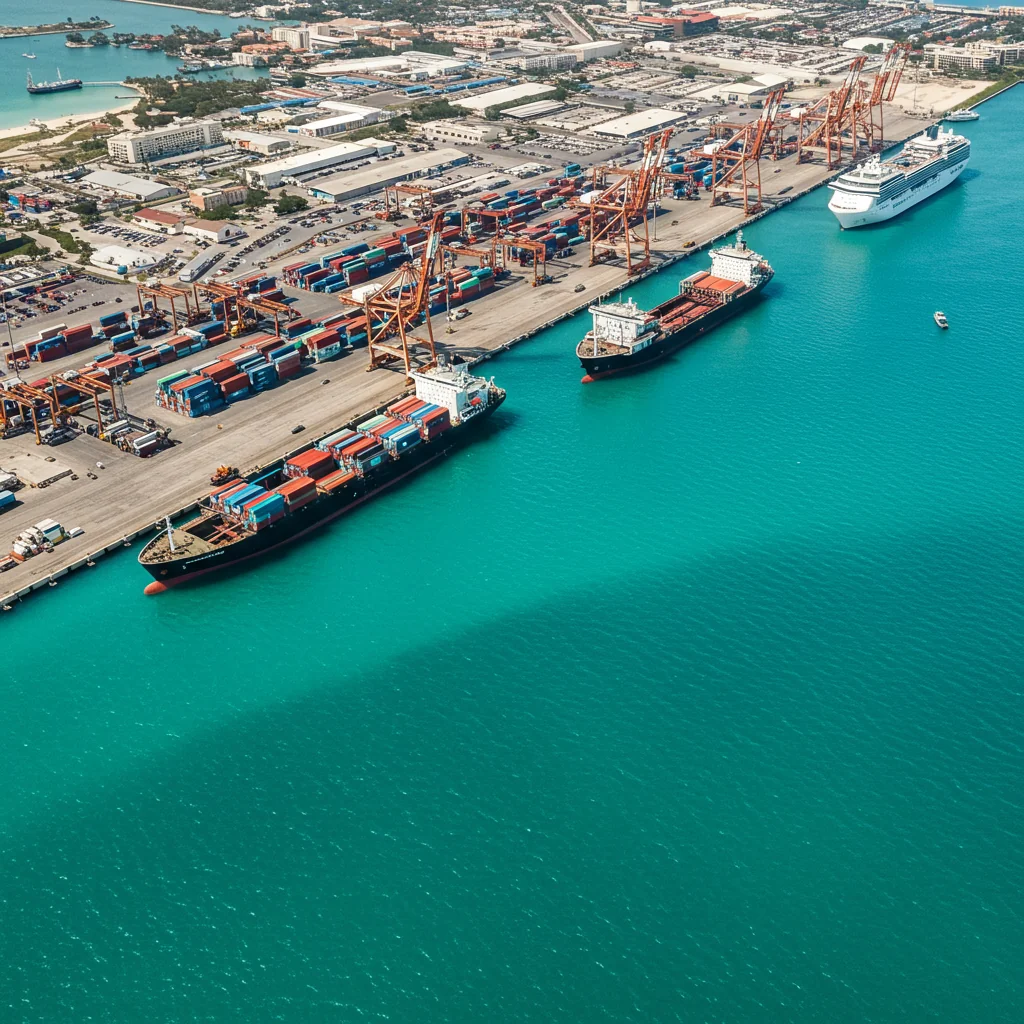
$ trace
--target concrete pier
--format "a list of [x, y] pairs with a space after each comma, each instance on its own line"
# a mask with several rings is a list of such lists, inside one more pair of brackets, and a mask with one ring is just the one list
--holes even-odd
[[[0, 518], [5, 541], [47, 516], [58, 520], [65, 528], [82, 527], [84, 535], [58, 545], [53, 552], [34, 557], [0, 577], [0, 606], [11, 608], [32, 593], [65, 581], [69, 573], [89, 568], [101, 558], [149, 539], [163, 517], [185, 514], [210, 487], [209, 476], [220, 465], [236, 466], [243, 472], [272, 461], [351, 420], [389, 404], [406, 389], [404, 372], [381, 369], [368, 373], [366, 349], [359, 349], [334, 362], [324, 363], [274, 389], [229, 406], [214, 415], [192, 421], [154, 407], [155, 372], [137, 379], [125, 390], [129, 410], [171, 426], [180, 445], [143, 460], [86, 435], [56, 450], [61, 462], [71, 465], [79, 479], [64, 479], [43, 490], [24, 488], [17, 495], [25, 504]], [[434, 318], [434, 331], [439, 350], [455, 352], [477, 362], [487, 360], [632, 282], [618, 264], [588, 267], [589, 248], [581, 245], [573, 257], [548, 263], [555, 282], [534, 289], [518, 270], [489, 296], [470, 303], [471, 316], [454, 324], [454, 333], [446, 335], [444, 318]], [[748, 219], [738, 205], [710, 206], [710, 200], [666, 202], [659, 218], [648, 275], [700, 251], [747, 223], [772, 213], [836, 176], [819, 163], [799, 164], [794, 157], [761, 163], [766, 210]], [[929, 122], [887, 111], [887, 135], [894, 144], [922, 131]], [[325, 297], [296, 291], [299, 310]], [[214, 357], [219, 349], [168, 367], [168, 371]], [[48, 454], [25, 437], [16, 439], [39, 454]], [[292, 436], [291, 429], [301, 422], [305, 432]], [[235, 339], [221, 346], [225, 350], [236, 347]], [[149, 579], [139, 570], [139, 587]], [[68, 365], [82, 365], [81, 355]]]

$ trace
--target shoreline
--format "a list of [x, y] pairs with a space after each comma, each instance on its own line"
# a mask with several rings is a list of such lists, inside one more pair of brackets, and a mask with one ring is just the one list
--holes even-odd
[[159, 0], [118, 0], [118, 2], [132, 3], [176, 9], [180, 9], [214, 16], [225, 17], [229, 17], [231, 12], [224, 12], [182, 4], [162, 2]]
[[[116, 27], [114, 23], [107, 22], [85, 26], [80, 25], [75, 27], [62, 26], [54, 28], [39, 29], [4, 33], [0, 33], [0, 40], [19, 38], [30, 38], [36, 36], [68, 34], [70, 32], [79, 32], [84, 33], [102, 31]], [[18, 26], [19, 29], [28, 29], [28, 26]]]
[[[135, 99], [89, 112], [84, 112], [47, 119], [40, 119], [47, 128], [43, 129], [35, 125], [30, 124], [0, 129], [0, 141], [22, 135], [33, 135], [45, 130], [57, 132], [73, 131], [85, 124], [101, 118], [108, 113], [118, 114], [131, 110], [142, 95], [141, 90]], [[32, 143], [43, 139], [28, 139], [26, 144]], [[127, 89], [134, 89], [134, 86], [122, 85]], [[8, 150], [4, 155], [8, 155], [15, 150]]]

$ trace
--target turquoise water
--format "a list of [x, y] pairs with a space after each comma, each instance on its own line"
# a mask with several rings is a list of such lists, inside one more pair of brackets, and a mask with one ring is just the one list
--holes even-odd
[[[132, 92], [120, 86], [86, 86], [77, 91], [35, 96], [26, 92], [26, 71], [37, 81], [53, 80], [59, 70], [64, 78], [79, 78], [86, 82], [121, 82], [128, 76], [173, 75], [180, 61], [154, 51], [133, 51], [125, 47], [67, 49], [63, 35], [44, 35], [0, 40], [0, 129], [27, 125], [32, 118], [47, 119], [100, 112], [122, 105]], [[69, 18], [85, 21], [94, 15], [115, 25], [105, 32], [161, 33], [169, 31], [172, 24], [193, 25], [208, 31], [216, 29], [226, 36], [247, 24], [246, 20], [112, 0], [96, 0], [74, 5], [73, 11], [57, 0], [38, 0], [31, 4], [0, 3], [0, 23], [8, 25], [55, 23]], [[237, 78], [252, 78], [262, 73], [255, 69], [239, 68], [229, 71]], [[223, 77], [227, 71], [210, 73], [201, 77]], [[35, 53], [35, 60], [23, 59], [22, 53]], [[271, 23], [255, 22], [265, 28]]]
[[[585, 321], [567, 322], [487, 365], [510, 395], [482, 442], [253, 573], [148, 600], [132, 557], [114, 559], [1, 619], [6, 664], [1, 729], [0, 1018], [17, 1021], [740, 1022], [1019, 1022], [1024, 991], [1021, 686], [1024, 540], [1024, 337], [1018, 277], [1024, 88], [984, 105], [970, 170], [951, 188], [887, 226], [841, 234], [820, 191], [753, 226], [747, 238], [778, 270], [768, 298], [755, 310], [646, 375], [584, 387], [571, 351]], [[678, 267], [634, 290], [647, 303], [674, 290]], [[953, 325], [940, 334], [930, 317], [941, 306]]]

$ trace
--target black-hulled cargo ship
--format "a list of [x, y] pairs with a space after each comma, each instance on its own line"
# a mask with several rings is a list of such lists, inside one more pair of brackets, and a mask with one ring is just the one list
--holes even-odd
[[34, 83], [30, 72], [27, 76], [27, 92], [31, 94], [45, 94], [79, 89], [83, 87], [83, 82], [79, 79], [63, 79], [58, 68], [56, 81]]
[[505, 391], [455, 365], [413, 373], [417, 393], [393, 404], [385, 413], [326, 436], [298, 455], [278, 462], [247, 479], [237, 478], [220, 486], [203, 501], [201, 516], [176, 529], [170, 525], [143, 549], [138, 560], [155, 580], [145, 588], [150, 595], [212, 572], [227, 569], [295, 541], [449, 453], [476, 434], [479, 427], [505, 400]]
[[578, 345], [576, 352], [585, 371], [583, 382], [641, 368], [681, 348], [754, 304], [774, 273], [765, 259], [747, 247], [740, 232], [735, 245], [711, 250], [712, 271], [701, 271], [683, 280], [677, 295], [646, 312], [633, 301], [601, 304], [590, 307], [593, 318], [593, 328]]

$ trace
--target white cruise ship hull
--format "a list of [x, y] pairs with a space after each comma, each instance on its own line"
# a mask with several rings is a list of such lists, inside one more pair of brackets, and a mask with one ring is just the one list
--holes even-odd
[[876, 196], [844, 190], [832, 183], [833, 194], [828, 205], [844, 230], [882, 222], [897, 216], [945, 188], [959, 177], [969, 163], [969, 152], [958, 162], [940, 170], [936, 174], [892, 197], [880, 201]]

